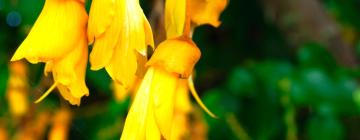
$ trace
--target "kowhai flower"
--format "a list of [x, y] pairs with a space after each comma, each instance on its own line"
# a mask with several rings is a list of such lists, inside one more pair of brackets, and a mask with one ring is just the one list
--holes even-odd
[[98, 70], [105, 67], [106, 70], [113, 80], [123, 85], [125, 89], [130, 88], [136, 77], [137, 71], [142, 70], [146, 62], [147, 56], [147, 49], [148, 45], [153, 46], [153, 40], [151, 28], [141, 8], [138, 0], [93, 0], [90, 12], [88, 30], [88, 36], [90, 43], [93, 43], [93, 49], [90, 55], [91, 70]]
[[175, 95], [177, 92], [184, 89], [182, 82], [183, 80], [188, 78], [192, 72], [195, 64], [200, 59], [200, 51], [192, 41], [190, 38], [184, 37], [178, 37], [180, 38], [169, 39], [163, 42], [158, 46], [150, 60], [147, 64], [149, 68], [146, 73], [144, 78], [137, 92], [133, 103], [128, 114], [125, 124], [121, 139], [127, 140], [128, 139], [159, 139], [163, 137], [166, 139], [170, 139], [171, 135], [172, 121], [174, 117]]
[[84, 0], [46, 0], [44, 7], [41, 13], [26, 38], [17, 50], [11, 60], [14, 61], [26, 58], [29, 62], [34, 63], [42, 62], [46, 63], [45, 68], [45, 74], [51, 71], [55, 82], [49, 89], [37, 102], [42, 100], [44, 98], [57, 86], [61, 95], [72, 104], [79, 105], [82, 96], [90, 94], [85, 84], [85, 75], [88, 51], [86, 34], [87, 14], [84, 8]]

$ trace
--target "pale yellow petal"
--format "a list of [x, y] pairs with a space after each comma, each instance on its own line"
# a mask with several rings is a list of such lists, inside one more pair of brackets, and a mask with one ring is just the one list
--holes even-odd
[[177, 86], [179, 81], [178, 79], [178, 75], [173, 73], [168, 72], [161, 68], [156, 67], [155, 70], [154, 74], [154, 78], [152, 82], [151, 91], [153, 94], [155, 119], [157, 123], [161, 133], [165, 139], [169, 139], [171, 130], [173, 116], [174, 110], [175, 98], [175, 94]]
[[186, 0], [166, 0], [165, 7], [165, 28], [168, 40], [170, 38], [172, 38], [177, 37], [182, 35], [183, 33], [185, 23], [186, 13]]
[[138, 90], [133, 103], [132, 104], [129, 112], [127, 116], [121, 138], [121, 140], [144, 140], [145, 138], [146, 133], [146, 129], [145, 129], [148, 111], [149, 102], [150, 102], [152, 96], [150, 90], [151, 92], [151, 88], [150, 86], [152, 82], [154, 74], [154, 69], [150, 68], [147, 72]]
[[75, 29], [86, 29], [87, 16], [86, 12], [84, 8], [84, 3], [77, 1], [69, 0], [65, 1], [61, 0], [46, 0], [44, 7], [40, 15], [36, 21], [30, 32], [27, 37], [23, 42], [15, 53], [11, 60], [14, 61], [25, 58], [32, 63], [45, 62], [54, 59], [58, 59], [71, 51], [83, 34], [83, 33]]

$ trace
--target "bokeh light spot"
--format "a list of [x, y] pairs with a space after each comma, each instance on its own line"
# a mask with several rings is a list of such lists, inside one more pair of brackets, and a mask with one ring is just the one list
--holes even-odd
[[20, 25], [21, 21], [22, 21], [21, 16], [17, 11], [12, 11], [10, 12], [9, 12], [6, 19], [7, 23], [10, 27], [16, 27]]

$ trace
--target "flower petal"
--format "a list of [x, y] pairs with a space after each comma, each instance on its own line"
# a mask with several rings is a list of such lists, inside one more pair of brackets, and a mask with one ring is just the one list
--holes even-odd
[[179, 81], [178, 79], [178, 75], [173, 73], [168, 72], [161, 68], [155, 68], [155, 69], [153, 81], [152, 80], [151, 92], [153, 93], [154, 107], [155, 119], [162, 135], [163, 135], [165, 139], [170, 139], [172, 122], [173, 118], [174, 111], [175, 95], [176, 89]]
[[[95, 42], [92, 50], [90, 54], [90, 61], [92, 70], [98, 70], [104, 67], [108, 64], [112, 57], [114, 49], [119, 40], [120, 34], [121, 29], [122, 31], [121, 20], [121, 15], [117, 11], [121, 10], [116, 5], [120, 4], [120, 2], [116, 2], [112, 0], [95, 0], [92, 4], [92, 8], [90, 12], [89, 20], [88, 33], [89, 40], [91, 43], [95, 37]], [[107, 13], [104, 19], [102, 18], [104, 17], [103, 13]], [[109, 7], [103, 7], [107, 5]]]
[[94, 38], [98, 38], [107, 31], [114, 20], [115, 12], [116, 12], [115, 5], [115, 0], [92, 0], [92, 2], [89, 14], [88, 29], [88, 37], [89, 43], [92, 43], [94, 40]]
[[182, 75], [180, 76], [186, 78], [192, 73], [194, 66], [199, 59], [201, 54], [200, 50], [196, 47], [195, 43], [192, 42], [191, 39], [184, 37], [177, 37], [179, 38], [168, 39], [163, 42], [158, 46], [150, 60], [148, 61], [147, 66], [158, 66], [163, 68], [170, 72], [172, 72]]
[[52, 70], [53, 76], [55, 81], [59, 83], [58, 87], [62, 96], [72, 104], [80, 105], [80, 98], [85, 95], [86, 96], [90, 95], [89, 94], [88, 88], [86, 86], [85, 81], [85, 77], [87, 58], [88, 52], [86, 39], [85, 35], [84, 35], [82, 40], [79, 40], [78, 45], [74, 47], [75, 49], [63, 58], [59, 60], [53, 62], [51, 72]]
[[219, 26], [221, 22], [218, 20], [220, 15], [225, 8], [228, 2], [228, 0], [191, 0], [190, 2], [189, 0], [190, 13], [192, 22], [193, 22], [197, 25], [209, 24], [215, 27], [217, 27]]
[[166, 0], [165, 7], [165, 27], [168, 39], [171, 38], [177, 37], [182, 35], [183, 33], [185, 23], [186, 13], [186, 0]]
[[20, 59], [25, 58], [32, 63], [45, 62], [50, 60], [57, 59], [70, 52], [83, 35], [83, 33], [75, 29], [85, 29], [86, 24], [87, 20], [87, 16], [86, 12], [84, 8], [84, 3], [77, 1], [70, 0], [65, 1], [61, 0], [46, 0], [44, 7], [41, 13], [27, 37], [23, 42], [15, 53], [11, 60], [11, 61], [15, 61]]
[[149, 109], [149, 103], [151, 99], [152, 95], [151, 94], [151, 90], [150, 86], [153, 79], [154, 73], [154, 69], [150, 68], [147, 72], [138, 90], [129, 112], [127, 116], [121, 138], [121, 140], [134, 140], [141, 139], [141, 140], [145, 139], [145, 135], [146, 133], [145, 129], [148, 111]]

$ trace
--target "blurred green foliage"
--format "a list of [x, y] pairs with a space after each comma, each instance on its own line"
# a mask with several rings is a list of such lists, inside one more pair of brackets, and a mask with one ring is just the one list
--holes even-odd
[[[276, 24], [266, 20], [264, 8], [259, 0], [230, 0], [230, 4], [221, 16], [222, 25], [217, 29], [209, 26], [200, 26], [194, 33], [194, 40], [202, 51], [202, 58], [196, 67], [197, 73], [195, 84], [205, 103], [220, 119], [215, 119], [203, 114], [209, 126], [208, 139], [253, 139], [257, 140], [278, 139], [291, 139], [294, 134], [298, 139], [325, 140], [360, 139], [358, 132], [360, 131], [360, 90], [358, 82], [360, 71], [356, 68], [348, 68], [336, 63], [335, 58], [325, 48], [324, 44], [310, 40], [295, 48], [290, 46], [286, 35], [281, 32]], [[92, 71], [88, 69], [86, 79], [87, 84], [91, 92], [89, 97], [83, 99], [81, 107], [71, 107], [74, 114], [74, 119], [71, 125], [70, 132], [71, 139], [119, 139], [125, 116], [130, 103], [130, 98], [121, 103], [114, 101], [111, 86], [111, 79], [104, 70], [98, 71]], [[10, 117], [5, 96], [8, 76], [8, 69], [7, 65], [12, 55], [26, 35], [26, 31], [31, 27], [41, 10], [44, 1], [16, 0], [0, 0], [0, 72], [0, 117]], [[352, 28], [358, 35], [360, 31], [360, 3], [356, 0], [323, 0], [322, 3], [325, 9], [336, 21], [339, 26]], [[37, 89], [43, 73], [43, 65], [30, 65], [30, 71], [29, 78], [32, 91], [40, 92], [44, 89]], [[46, 110], [52, 110], [60, 106], [59, 99], [56, 94], [52, 94], [37, 107]], [[151, 1], [141, 1], [145, 12], [148, 16], [151, 11]], [[357, 36], [355, 46], [358, 56], [360, 56], [360, 41]], [[19, 25], [11, 26], [10, 22], [15, 22], [20, 19]], [[231, 120], [231, 115], [235, 115], [237, 123]], [[29, 99], [34, 100], [35, 95], [31, 92]], [[90, 0], [86, 6], [89, 7]]]

